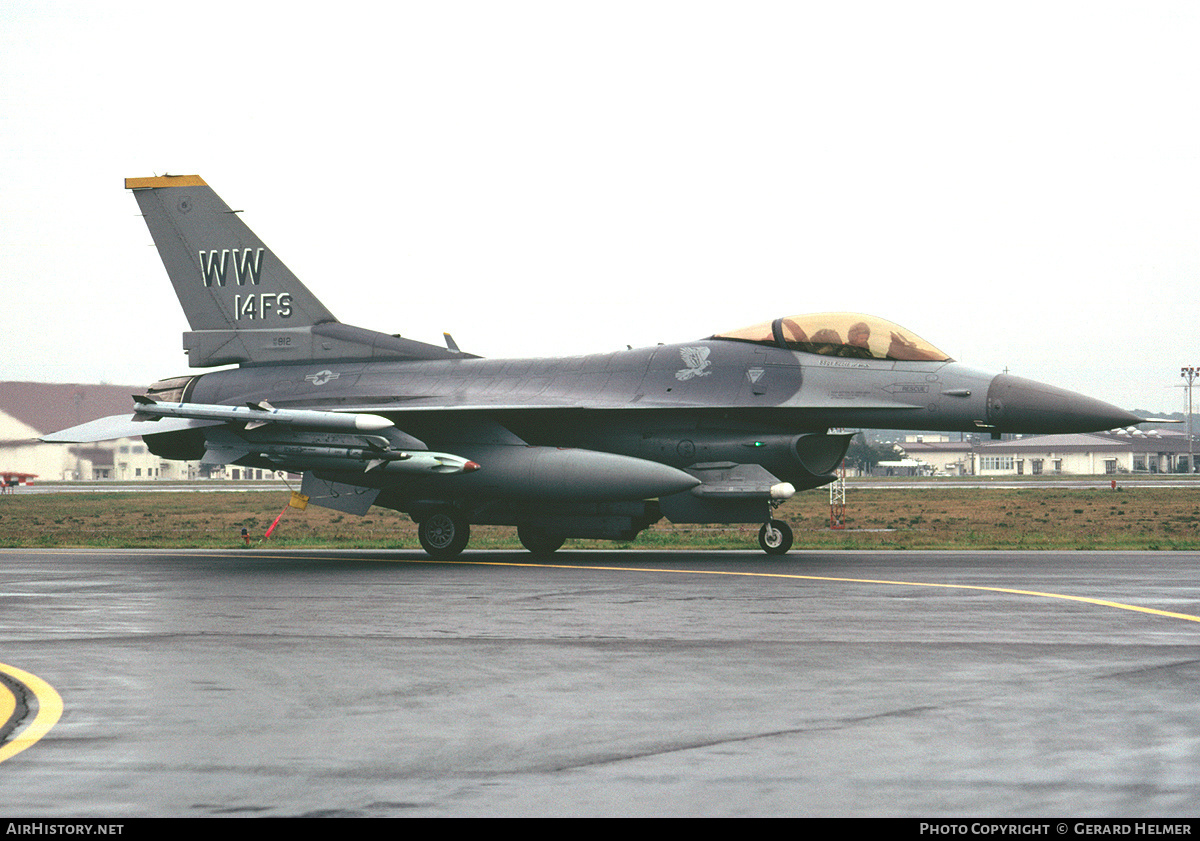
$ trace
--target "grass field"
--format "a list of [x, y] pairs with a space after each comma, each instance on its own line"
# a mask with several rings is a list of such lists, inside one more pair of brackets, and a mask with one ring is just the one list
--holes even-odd
[[[1084, 490], [1033, 487], [1018, 490], [981, 488], [916, 489], [912, 488], [862, 489], [849, 487], [846, 530], [828, 529], [828, 495], [823, 489], [796, 495], [776, 512], [795, 529], [795, 548], [984, 549], [1200, 549], [1200, 489], [1123, 487], [1114, 491], [1105, 486]], [[415, 526], [407, 516], [375, 507], [363, 518], [311, 506], [305, 511], [288, 508], [269, 541], [261, 542], [263, 533], [288, 502], [288, 492], [14, 494], [0, 497], [0, 547], [172, 547], [230, 548], [243, 546], [241, 528], [251, 531], [251, 545], [284, 548], [418, 548]], [[672, 526], [664, 520], [629, 545], [650, 548], [756, 548], [757, 526]], [[514, 528], [476, 526], [472, 531], [471, 548], [519, 548]], [[605, 541], [568, 541], [567, 547], [614, 547]]]

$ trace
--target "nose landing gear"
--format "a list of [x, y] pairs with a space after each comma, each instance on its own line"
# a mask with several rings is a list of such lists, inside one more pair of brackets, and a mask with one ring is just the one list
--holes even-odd
[[773, 512], [792, 494], [788, 492], [786, 496], [780, 495], [769, 500], [766, 523], [760, 528], [758, 540], [761, 549], [769, 555], [782, 555], [787, 553], [793, 544], [793, 532], [788, 524], [780, 520], [772, 519]]

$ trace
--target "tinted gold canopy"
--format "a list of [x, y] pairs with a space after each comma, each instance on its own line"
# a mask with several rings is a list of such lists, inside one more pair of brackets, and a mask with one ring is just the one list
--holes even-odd
[[858, 313], [836, 312], [789, 316], [731, 331], [715, 334], [712, 338], [773, 345], [792, 350], [823, 355], [857, 358], [912, 361], [952, 361], [950, 357], [910, 331], [882, 318]]

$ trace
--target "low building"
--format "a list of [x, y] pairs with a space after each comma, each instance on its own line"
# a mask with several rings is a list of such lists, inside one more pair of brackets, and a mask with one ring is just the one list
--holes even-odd
[[1185, 432], [1163, 431], [1122, 430], [1113, 432], [1036, 436], [980, 444], [973, 451], [975, 475], [1039, 475], [1048, 474], [1093, 475], [1135, 473], [1166, 473], [1189, 472], [1188, 440]]
[[936, 475], [966, 475], [989, 476], [1018, 475], [1096, 475], [1132, 473], [1154, 474], [1189, 472], [1188, 436], [1184, 431], [1140, 430], [1120, 430], [1113, 432], [1028, 436], [1001, 441], [959, 442], [926, 438], [895, 445], [905, 457], [925, 462]]
[[916, 460], [928, 466], [925, 474], [955, 476], [970, 475], [972, 471], [972, 452], [975, 445], [972, 441], [952, 440], [947, 436], [935, 435], [924, 435], [920, 436], [907, 436], [906, 440], [892, 447], [906, 458]]
[[917, 460], [907, 458], [896, 460], [880, 460], [874, 470], [872, 475], [889, 477], [896, 476], [916, 476], [931, 475], [932, 471], [929, 466]]

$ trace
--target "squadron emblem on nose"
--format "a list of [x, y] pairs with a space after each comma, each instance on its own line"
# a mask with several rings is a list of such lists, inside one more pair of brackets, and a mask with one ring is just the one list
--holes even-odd
[[676, 378], [682, 382], [699, 376], [707, 376], [713, 372], [706, 370], [712, 366], [708, 359], [711, 348], [700, 346], [694, 347], [683, 347], [679, 349], [683, 361], [687, 367], [676, 372]]

